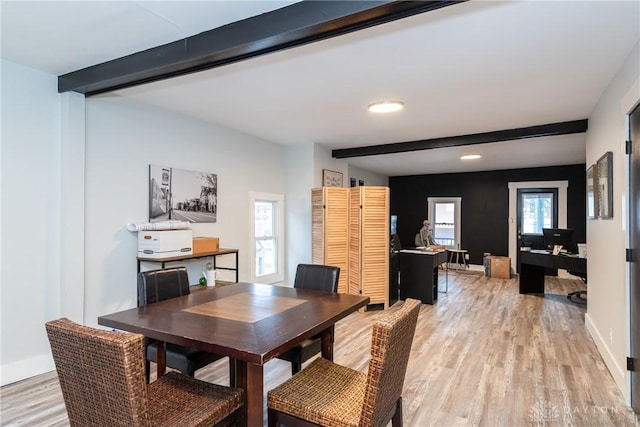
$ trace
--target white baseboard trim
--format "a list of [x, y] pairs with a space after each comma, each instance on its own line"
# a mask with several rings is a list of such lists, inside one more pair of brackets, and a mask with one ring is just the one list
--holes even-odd
[[45, 354], [33, 357], [10, 363], [5, 363], [0, 366], [0, 385], [3, 386], [32, 377], [38, 375], [55, 370], [55, 366], [51, 354]]
[[626, 378], [626, 370], [621, 367], [616, 361], [608, 346], [606, 341], [600, 332], [595, 326], [588, 313], [585, 313], [585, 325], [596, 345], [598, 350], [611, 374], [616, 384], [624, 396], [626, 401], [630, 401], [627, 395]]
[[[459, 265], [455, 263], [445, 263], [448, 267], [449, 271], [451, 271], [455, 272], [456, 270], [463, 271], [465, 270], [463, 263]], [[468, 267], [467, 271], [477, 271], [484, 272], [484, 266], [480, 265], [467, 264]]]

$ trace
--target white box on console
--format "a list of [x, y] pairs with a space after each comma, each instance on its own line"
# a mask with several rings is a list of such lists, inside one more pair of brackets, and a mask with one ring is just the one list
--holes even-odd
[[149, 258], [161, 258], [193, 254], [192, 245], [193, 237], [193, 233], [191, 229], [185, 230], [138, 231], [138, 256]]

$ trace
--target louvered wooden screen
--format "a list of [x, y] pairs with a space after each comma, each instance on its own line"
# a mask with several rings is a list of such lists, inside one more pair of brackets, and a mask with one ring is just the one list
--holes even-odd
[[312, 190], [312, 263], [341, 267], [340, 276], [338, 286], [338, 293], [346, 293], [349, 273], [348, 258], [348, 229], [349, 207], [348, 203], [349, 189], [341, 187], [323, 187]]
[[363, 186], [354, 188], [331, 187], [312, 189], [312, 262], [316, 264], [334, 265], [341, 268], [338, 293], [362, 294], [370, 297], [370, 305], [382, 305], [386, 309], [388, 304], [389, 256], [389, 189], [385, 187]]

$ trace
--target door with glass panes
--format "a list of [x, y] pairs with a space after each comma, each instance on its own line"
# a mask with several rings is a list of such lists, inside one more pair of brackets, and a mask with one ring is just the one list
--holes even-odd
[[519, 272], [519, 266], [520, 248], [527, 247], [533, 249], [544, 249], [545, 247], [542, 231], [543, 228], [557, 228], [558, 222], [558, 188], [522, 188], [517, 190], [517, 255], [518, 259], [516, 264]]
[[427, 199], [428, 207], [428, 216], [430, 223], [430, 234], [436, 244], [452, 249], [459, 248], [461, 235], [460, 223], [461, 213], [461, 203], [462, 199], [459, 197], [430, 197]]

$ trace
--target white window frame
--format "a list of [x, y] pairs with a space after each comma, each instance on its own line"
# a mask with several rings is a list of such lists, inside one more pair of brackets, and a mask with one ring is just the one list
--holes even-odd
[[[249, 245], [250, 269], [251, 282], [260, 283], [272, 284], [284, 281], [284, 262], [285, 228], [284, 223], [285, 213], [284, 194], [254, 192], [250, 192], [250, 241]], [[256, 244], [257, 240], [255, 236], [255, 206], [256, 202], [270, 202], [274, 204], [275, 210], [274, 214], [276, 217], [274, 227], [274, 235], [276, 247], [277, 264], [275, 273], [264, 275], [257, 277], [256, 264]]]
[[450, 249], [456, 249], [460, 243], [461, 239], [461, 197], [427, 197], [428, 210], [428, 214], [432, 235], [433, 235], [435, 224], [435, 205], [438, 203], [454, 203], [455, 207], [455, 240], [453, 245], [447, 245], [446, 247]]

